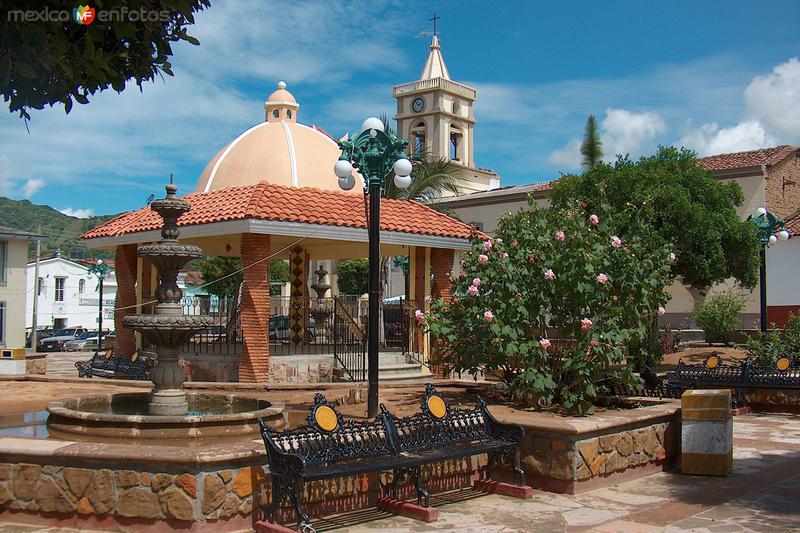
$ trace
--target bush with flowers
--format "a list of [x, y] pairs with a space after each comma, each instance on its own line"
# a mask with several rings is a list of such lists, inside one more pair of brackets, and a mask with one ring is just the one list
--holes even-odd
[[532, 202], [529, 208], [501, 218], [495, 239], [475, 240], [472, 250], [462, 255], [460, 276], [454, 278], [452, 302], [435, 301], [428, 316], [417, 314], [432, 334], [435, 363], [444, 363], [457, 371], [493, 373], [506, 383], [514, 399], [529, 405], [545, 406], [556, 402], [578, 415], [589, 412], [598, 393], [597, 379], [609, 375], [628, 383], [636, 379], [632, 371], [637, 358], [647, 358], [643, 347], [654, 317], [664, 313], [664, 306], [669, 297], [665, 289], [673, 282], [670, 263], [676, 259], [668, 247], [647, 245], [636, 230], [639, 218], [630, 212], [617, 214], [628, 224], [625, 240], [614, 234], [619, 225], [611, 212], [589, 212], [577, 202], [566, 209], [542, 209]]

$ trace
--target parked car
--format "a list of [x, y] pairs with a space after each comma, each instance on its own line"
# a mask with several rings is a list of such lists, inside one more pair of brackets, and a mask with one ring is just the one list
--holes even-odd
[[[54, 334], [55, 330], [50, 327], [40, 327], [37, 331], [37, 346], [40, 340], [45, 338], [50, 337]], [[25, 347], [30, 349], [32, 340], [32, 328], [28, 327], [26, 330], [26, 342]]]
[[[288, 342], [290, 338], [290, 320], [288, 316], [284, 315], [279, 315], [270, 317], [269, 324], [269, 340], [275, 341]], [[316, 332], [316, 322], [314, 318], [310, 317], [306, 333], [307, 333], [309, 342], [315, 342]]]
[[38, 350], [43, 351], [63, 351], [65, 343], [69, 341], [74, 340], [88, 330], [82, 327], [77, 327], [75, 328], [66, 328], [55, 331], [52, 336], [41, 339], [38, 343]]
[[[74, 340], [64, 343], [64, 351], [70, 352], [75, 351], [89, 351], [96, 350], [98, 346], [98, 331], [86, 331]], [[103, 333], [104, 343], [109, 332], [105, 330]]]

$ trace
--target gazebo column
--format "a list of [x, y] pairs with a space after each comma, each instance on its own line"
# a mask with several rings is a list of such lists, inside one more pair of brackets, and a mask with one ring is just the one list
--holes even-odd
[[[430, 307], [430, 302], [426, 297], [430, 295], [430, 249], [425, 247], [412, 247], [409, 256], [410, 297], [417, 309], [421, 310], [428, 314]], [[429, 357], [428, 335], [421, 332], [418, 328], [414, 328], [417, 338], [412, 340], [411, 345], [409, 349], [413, 350], [416, 344], [421, 361], [427, 361]], [[414, 309], [408, 310], [412, 315], [409, 320], [415, 321]]]
[[290, 295], [289, 328], [289, 340], [294, 345], [308, 343], [306, 332], [308, 327], [309, 315], [308, 281], [310, 258], [307, 250], [299, 246], [291, 248], [289, 262], [291, 291]]
[[137, 313], [136, 304], [137, 304], [136, 289], [138, 272], [137, 265], [137, 244], [117, 246], [115, 256], [115, 272], [117, 284], [114, 317], [116, 336], [116, 343], [114, 351], [118, 354], [131, 357], [136, 351], [136, 339], [134, 330], [123, 326], [123, 318], [127, 315]]
[[241, 235], [241, 262], [245, 269], [243, 273], [244, 282], [240, 313], [241, 326], [243, 337], [243, 347], [239, 365], [239, 382], [269, 382], [269, 344], [268, 333], [270, 309], [269, 278], [269, 261], [263, 259], [271, 253], [270, 236], [266, 235], [245, 233]]
[[[431, 297], [435, 300], [440, 298], [449, 304], [451, 298], [451, 291], [452, 285], [451, 280], [452, 270], [454, 262], [454, 251], [446, 249], [432, 249], [430, 253], [430, 261], [432, 277], [431, 284]], [[438, 377], [448, 377], [450, 371], [446, 365], [435, 365], [431, 367], [432, 372]], [[436, 340], [432, 339], [433, 360], [436, 360]]]

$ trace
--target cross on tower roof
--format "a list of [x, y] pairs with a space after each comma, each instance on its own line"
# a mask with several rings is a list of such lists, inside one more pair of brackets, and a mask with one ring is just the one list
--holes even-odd
[[429, 20], [433, 21], [433, 35], [437, 37], [437, 30], [436, 28], [437, 24], [437, 20], [441, 18], [442, 17], [437, 16], [434, 10], [433, 15], [433, 17]]

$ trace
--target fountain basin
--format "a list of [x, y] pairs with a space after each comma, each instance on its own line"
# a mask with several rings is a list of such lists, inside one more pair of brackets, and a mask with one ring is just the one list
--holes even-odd
[[189, 407], [188, 415], [148, 415], [150, 393], [121, 393], [80, 397], [52, 402], [48, 405], [48, 430], [52, 434], [72, 439], [82, 437], [86, 440], [147, 440], [152, 443], [163, 444], [183, 442], [191, 447], [191, 441], [239, 440], [259, 437], [258, 419], [262, 418], [272, 427], [278, 429], [284, 427], [285, 423], [283, 406], [265, 400], [238, 395], [218, 395], [191, 393], [186, 394]]

